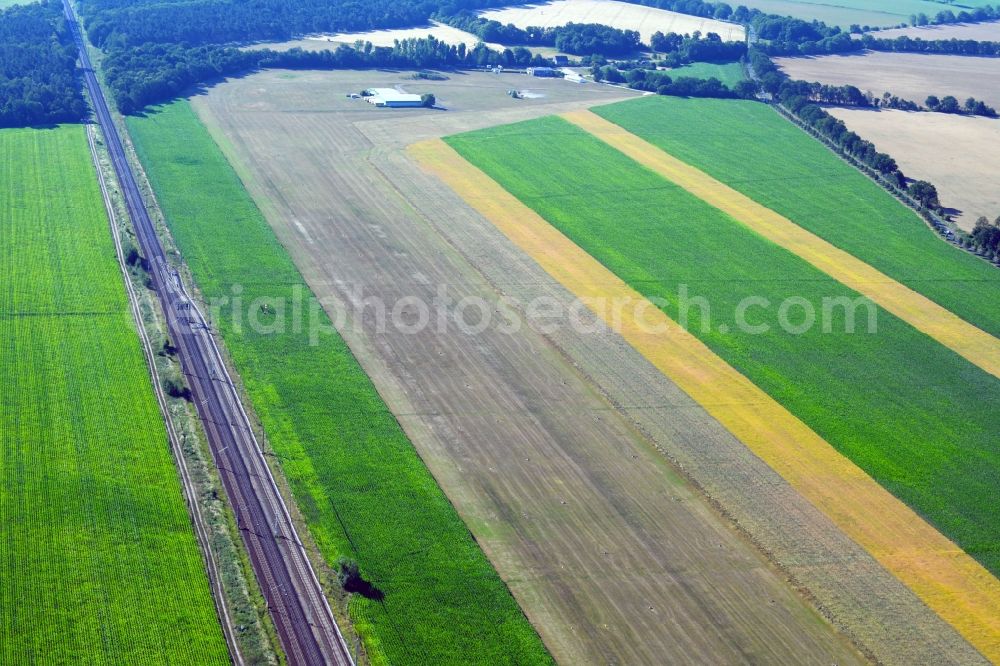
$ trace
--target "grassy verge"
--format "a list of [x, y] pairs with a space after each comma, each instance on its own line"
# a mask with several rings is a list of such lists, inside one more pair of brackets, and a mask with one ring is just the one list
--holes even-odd
[[362, 576], [384, 595], [380, 600], [355, 594], [350, 603], [351, 616], [374, 663], [548, 663], [548, 655], [534, 631], [341, 338], [335, 334], [322, 334], [317, 345], [311, 345], [309, 331], [278, 325], [272, 333], [255, 332], [247, 323], [250, 316], [274, 325], [280, 303], [293, 304], [300, 294], [310, 299], [312, 294], [225, 158], [186, 102], [177, 102], [142, 118], [129, 118], [129, 131], [179, 247], [205, 299], [230, 298], [214, 318], [313, 536], [328, 563], [344, 555], [358, 560]]
[[3, 130], [0, 134], [0, 201], [0, 272], [4, 277], [0, 295], [0, 565], [5, 573], [0, 588], [0, 663], [42, 663], [55, 657], [67, 663], [230, 663], [162, 421], [127, 302], [110, 232], [82, 125], [43, 130]]
[[596, 107], [593, 111], [766, 206], [932, 300], [994, 336], [1000, 336], [1000, 271], [979, 259], [940, 240], [916, 214], [798, 128], [788, 122], [765, 105], [753, 102], [650, 97], [627, 103]]
[[[681, 302], [687, 302], [687, 327], [715, 352], [993, 571], [1000, 572], [1000, 545], [995, 528], [1000, 518], [1000, 508], [992, 499], [1000, 487], [1000, 424], [994, 416], [1000, 404], [1000, 381], [886, 312], [877, 309], [876, 332], [868, 333], [866, 310], [861, 309], [855, 333], [846, 332], [846, 310], [837, 307], [806, 331], [792, 333], [781, 327], [780, 304], [808, 302], [820, 316], [824, 299], [856, 299], [858, 295], [790, 253], [760, 237], [716, 209], [642, 167], [599, 140], [559, 118], [550, 118], [450, 137], [448, 143], [643, 295], [657, 299], [670, 317], [684, 321]], [[751, 298], [753, 315], [740, 327], [737, 312]], [[789, 324], [804, 322], [801, 305], [791, 306]]]

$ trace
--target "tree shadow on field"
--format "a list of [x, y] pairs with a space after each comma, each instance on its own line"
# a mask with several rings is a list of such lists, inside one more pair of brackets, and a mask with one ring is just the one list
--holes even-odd
[[370, 582], [362, 579], [357, 579], [346, 582], [344, 586], [345, 591], [352, 593], [358, 594], [368, 599], [376, 601], [383, 601], [385, 594]]

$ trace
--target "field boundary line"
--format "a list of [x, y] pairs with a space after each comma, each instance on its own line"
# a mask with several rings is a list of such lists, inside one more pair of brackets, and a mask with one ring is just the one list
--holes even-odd
[[959, 317], [947, 309], [779, 214], [619, 126], [587, 110], [560, 114], [563, 119], [586, 131], [630, 158], [723, 212], [766, 239], [789, 251], [839, 282], [851, 288], [988, 373], [1000, 379], [1000, 340]]
[[[600, 318], [709, 413], [905, 585], [986, 657], [1000, 662], [1000, 582], [992, 574], [763, 391], [586, 252], [440, 139], [411, 144], [406, 152], [426, 170], [437, 176], [556, 280], [585, 303]], [[615, 316], [603, 308], [589, 306], [606, 301], [644, 303], [649, 307], [624, 308], [624, 315]]]
[[233, 629], [234, 623], [230, 615], [225, 592], [221, 580], [221, 573], [216, 562], [208, 527], [202, 514], [195, 486], [190, 474], [178, 436], [171, 417], [156, 367], [152, 344], [145, 330], [136, 293], [129, 277], [117, 222], [118, 218], [108, 192], [106, 179], [99, 160], [94, 136], [96, 125], [87, 123], [86, 130], [89, 147], [109, 221], [117, 259], [134, 323], [140, 340], [156, 400], [164, 420], [169, 441], [196, 536], [205, 561], [205, 567], [222, 628], [233, 663], [237, 666], [244, 666], [245, 662]]

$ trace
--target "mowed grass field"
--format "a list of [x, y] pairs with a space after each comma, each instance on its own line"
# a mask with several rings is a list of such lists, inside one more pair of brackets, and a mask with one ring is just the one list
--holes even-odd
[[[678, 320], [682, 293], [706, 299], [710, 312], [694, 305], [688, 309], [688, 328], [714, 351], [904, 501], [908, 503], [993, 572], [1000, 572], [1000, 541], [995, 530], [1000, 513], [995, 501], [1000, 475], [1000, 424], [994, 416], [1000, 404], [1000, 382], [885, 311], [878, 310], [877, 333], [868, 333], [864, 322], [852, 333], [846, 333], [843, 310], [834, 310], [822, 325], [794, 334], [780, 328], [775, 311], [785, 299], [804, 299], [820, 311], [823, 298], [857, 298], [856, 294], [790, 253], [762, 239], [726, 215], [642, 167], [589, 134], [555, 117], [450, 137], [448, 143], [643, 295], [663, 299], [665, 313]], [[768, 331], [753, 331], [734, 326], [736, 309], [745, 298], [767, 299], [769, 304], [752, 323], [769, 325]]]
[[810, 136], [761, 103], [718, 100], [696, 100], [652, 96], [626, 103], [596, 107], [591, 110], [722, 182], [844, 250], [994, 336], [1000, 336], [1000, 273], [993, 266], [939, 239], [916, 214]]
[[107, 219], [82, 124], [43, 130], [0, 130], [0, 355], [0, 663], [131, 664], [230, 664], [161, 416], [128, 305]]
[[[186, 101], [163, 107], [144, 118], [128, 118], [129, 129], [179, 247], [206, 299], [234, 296], [234, 287], [241, 289], [243, 326], [237, 326], [232, 304], [219, 310], [218, 326], [316, 542], [331, 565], [340, 555], [356, 558], [363, 576], [385, 594], [381, 601], [353, 595], [351, 615], [374, 663], [533, 664], [551, 661], [538, 636], [339, 335], [321, 333], [318, 345], [311, 345], [309, 331], [289, 325], [269, 334], [254, 332], [245, 320], [248, 313], [260, 316], [259, 297], [290, 307], [300, 295], [309, 299], [310, 290], [230, 166]], [[321, 310], [318, 316], [328, 328], [331, 324]]]
[[726, 85], [732, 87], [745, 78], [742, 66], [739, 62], [727, 63], [694, 62], [668, 71], [669, 75], [674, 78], [687, 77], [702, 79], [716, 78]]

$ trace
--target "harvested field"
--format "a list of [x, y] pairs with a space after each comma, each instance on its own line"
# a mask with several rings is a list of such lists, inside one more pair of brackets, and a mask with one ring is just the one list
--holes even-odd
[[[848, 648], [712, 510], [544, 336], [526, 326], [511, 334], [492, 327], [474, 336], [453, 326], [407, 334], [391, 326], [379, 332], [374, 317], [350, 310], [343, 335], [556, 657], [567, 663], [660, 663], [674, 659], [739, 661], [747, 651], [776, 661], [854, 660]], [[482, 73], [439, 83], [433, 91], [450, 106], [470, 113], [423, 111], [383, 114], [368, 105], [339, 104], [336, 80], [349, 87], [389, 84], [390, 73], [311, 73], [295, 88], [268, 72], [249, 85], [222, 86], [194, 103], [238, 160], [247, 183], [314, 290], [332, 307], [351, 302], [358, 292], [392, 305], [409, 296], [429, 303], [443, 286], [453, 302], [470, 295], [497, 304], [496, 290], [430, 221], [445, 215], [436, 187], [400, 152], [409, 138], [566, 109], [629, 93], [615, 89], [553, 81], [539, 82], [547, 97], [522, 103], [502, 95], [508, 84]], [[699, 437], [725, 437], [725, 433], [709, 419], [693, 417]], [[469, 223], [457, 219], [456, 234]]]
[[[785, 587], [742, 538], [731, 533], [656, 449], [672, 458], [816, 600], [854, 640], [887, 663], [976, 662], [967, 644], [900, 583], [618, 336], [585, 316], [586, 331], [563, 325], [543, 333], [525, 326], [513, 333], [491, 328], [473, 337], [452, 329], [431, 335], [376, 329], [377, 318], [350, 316], [343, 332], [349, 345], [557, 659], [567, 663], [661, 663], [673, 661], [853, 662], [856, 658]], [[496, 302], [501, 295], [522, 304], [542, 297], [569, 309], [574, 298], [451, 190], [413, 164], [403, 151], [411, 141], [572, 109], [629, 92], [611, 88], [532, 79], [539, 100], [509, 100], [503, 92], [528, 80], [514, 76], [460, 75], [447, 82], [422, 82], [450, 112], [380, 110], [343, 100], [341, 89], [398, 84], [406, 74], [362, 72], [265, 73], [221, 85], [193, 101], [310, 284], [330, 309], [338, 311], [358, 293], [393, 303], [411, 294], [426, 300], [442, 284], [453, 301], [470, 294]]]
[[[426, 38], [432, 36], [438, 40], [451, 45], [465, 44], [469, 48], [473, 47], [481, 40], [475, 35], [438, 22], [432, 22], [431, 26], [410, 28], [379, 30], [360, 33], [343, 33], [311, 36], [295, 44], [306, 44], [320, 48], [335, 48], [337, 43], [341, 43], [350, 45], [360, 40], [370, 42], [377, 47], [392, 47], [397, 40]], [[491, 48], [502, 49], [500, 44], [491, 44]]]
[[971, 96], [984, 101], [992, 106], [1000, 107], [1000, 58], [868, 51], [860, 54], [807, 57], [775, 58], [775, 63], [786, 73], [793, 78], [833, 85], [852, 85], [879, 96], [886, 91], [922, 105], [929, 95], [945, 96], [952, 95], [962, 101]]
[[893, 156], [907, 176], [930, 181], [937, 186], [943, 204], [956, 211], [956, 222], [964, 229], [971, 230], [979, 216], [992, 220], [1000, 216], [1000, 191], [997, 187], [996, 173], [1000, 173], [1000, 120], [933, 113], [910, 113], [894, 110], [877, 111], [841, 108], [828, 108], [831, 114], [844, 121], [851, 130], [874, 142], [878, 149]]
[[983, 41], [1000, 41], [1000, 21], [989, 21], [991, 22], [949, 24], [945, 25], [915, 26], [885, 30], [874, 33], [875, 37], [892, 39], [902, 36], [927, 40], [948, 40], [953, 39]]
[[561, 26], [571, 22], [578, 23], [598, 23], [624, 30], [634, 30], [640, 33], [642, 42], [647, 45], [654, 32], [686, 34], [696, 31], [717, 33], [726, 41], [742, 41], [745, 37], [745, 30], [741, 25], [613, 0], [555, 0], [549, 2], [489, 10], [479, 13], [482, 17], [523, 28], [536, 27], [548, 28]]

